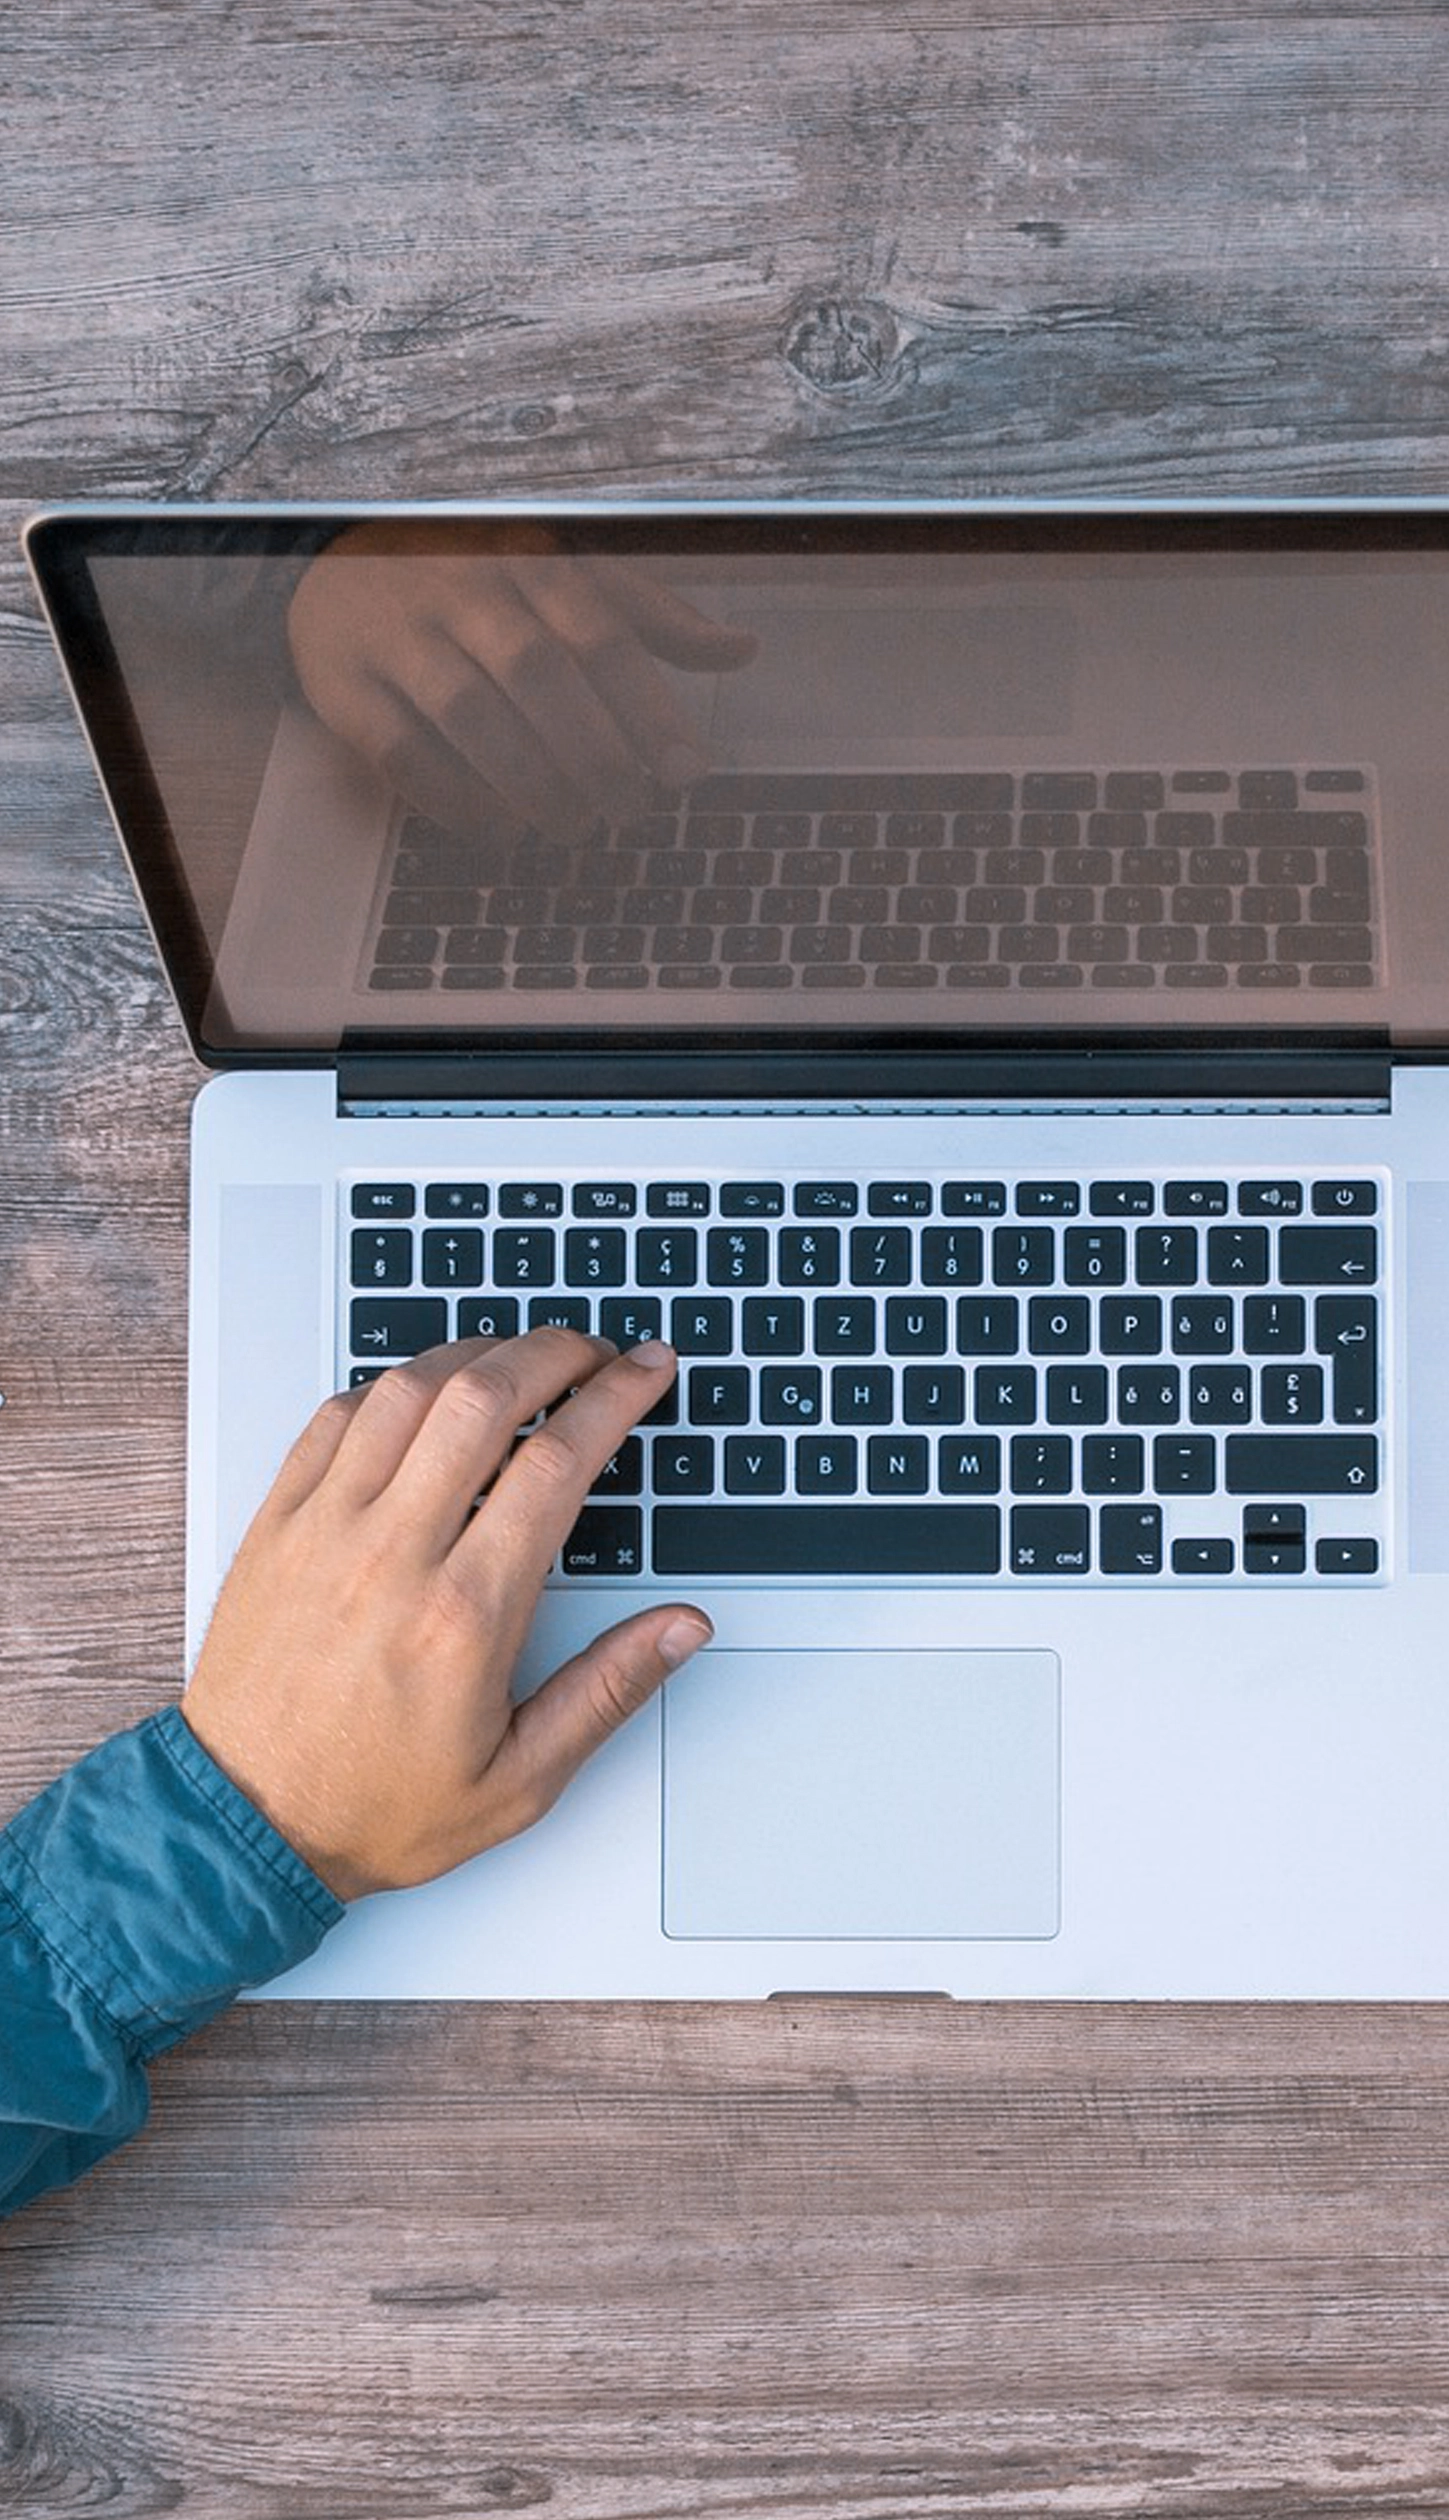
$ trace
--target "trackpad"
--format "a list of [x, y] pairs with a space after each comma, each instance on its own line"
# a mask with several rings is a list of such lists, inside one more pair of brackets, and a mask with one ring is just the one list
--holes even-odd
[[1047, 1938], [1059, 1925], [1060, 1667], [1053, 1652], [1012, 1650], [742, 1651], [714, 1646], [669, 1682], [664, 1694], [663, 1925], [678, 1938]]

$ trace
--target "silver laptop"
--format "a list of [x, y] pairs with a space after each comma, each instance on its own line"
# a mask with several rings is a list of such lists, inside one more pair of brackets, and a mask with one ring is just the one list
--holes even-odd
[[518, 1687], [649, 1597], [699, 1601], [717, 1638], [584, 1772], [544, 1823], [427, 1888], [367, 1899], [275, 1993], [334, 1997], [747, 1997], [863, 1989], [1029, 1998], [1442, 1997], [1449, 1989], [1449, 1340], [1448, 507], [767, 506], [63, 509], [31, 525], [28, 550], [142, 901], [207, 1082], [194, 1121], [187, 1569], [191, 1653], [237, 1542], [289, 1443], [325, 1393], [446, 1338], [558, 1319], [679, 1349], [677, 1391], [609, 1465], [547, 1584]]

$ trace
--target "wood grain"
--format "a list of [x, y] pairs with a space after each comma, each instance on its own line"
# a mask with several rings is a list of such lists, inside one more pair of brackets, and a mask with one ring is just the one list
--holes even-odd
[[[186, 1125], [198, 1076], [156, 973], [14, 545], [20, 514], [54, 496], [425, 496], [465, 493], [1103, 496], [1449, 491], [1449, 321], [1443, 248], [1449, 13], [1435, 0], [1391, 7], [882, 0], [498, 0], [14, 1], [0, 46], [0, 1817], [87, 1745], [174, 1692], [180, 1664]], [[157, 2069], [154, 2123], [128, 2152], [0, 2233], [0, 2512], [189, 2510], [212, 2520], [406, 2520], [552, 2506], [578, 2520], [720, 2512], [878, 2520], [995, 2514], [1434, 2515], [1448, 2511], [1449, 2033], [1434, 2009], [961, 2008], [851, 2001], [795, 2007], [240, 2007]]]

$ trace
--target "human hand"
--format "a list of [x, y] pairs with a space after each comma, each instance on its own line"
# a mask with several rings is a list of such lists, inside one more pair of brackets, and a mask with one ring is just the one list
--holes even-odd
[[296, 671], [313, 710], [404, 798], [450, 831], [471, 834], [487, 814], [537, 829], [547, 839], [582, 840], [600, 817], [616, 820], [644, 811], [709, 768], [698, 729], [656, 663], [700, 673], [737, 669], [756, 652], [754, 635], [715, 623], [639, 564], [559, 554], [545, 529], [521, 524], [507, 555], [431, 554], [382, 524], [351, 527], [307, 570], [291, 602], [288, 625]]
[[[221, 1594], [181, 1710], [203, 1746], [342, 1900], [428, 1880], [541, 1818], [588, 1756], [713, 1632], [703, 1613], [683, 1605], [648, 1608], [609, 1630], [517, 1705], [509, 1684], [547, 1572], [601, 1468], [668, 1387], [676, 1359], [657, 1342], [618, 1355], [604, 1342], [552, 1326], [503, 1342], [468, 1340], [435, 1349], [323, 1404], [291, 1451], [246, 1536]], [[514, 1437], [544, 1408], [552, 1414], [514, 1450]]]

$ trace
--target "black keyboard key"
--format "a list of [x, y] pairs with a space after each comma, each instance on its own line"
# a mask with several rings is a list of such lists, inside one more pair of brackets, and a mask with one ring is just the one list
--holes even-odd
[[1210, 1435], [1158, 1436], [1153, 1443], [1153, 1486], [1160, 1494], [1214, 1494], [1217, 1484], [1217, 1441]]
[[1018, 1495], [1069, 1494], [1073, 1483], [1072, 1443], [1070, 1437], [1054, 1435], [1021, 1435], [1011, 1438], [1009, 1453], [1011, 1490]]
[[916, 1296], [887, 1298], [885, 1305], [885, 1349], [891, 1355], [943, 1356], [948, 1349], [947, 1306], [944, 1296]]
[[1104, 1365], [1049, 1366], [1046, 1375], [1046, 1417], [1049, 1425], [1102, 1425], [1109, 1416], [1108, 1375]]
[[1279, 1274], [1285, 1285], [1321, 1286], [1338, 1285], [1354, 1286], [1372, 1283], [1378, 1267], [1378, 1236], [1374, 1226], [1284, 1225], [1279, 1236]]
[[872, 1355], [877, 1346], [877, 1306], [874, 1298], [860, 1295], [835, 1295], [816, 1299], [813, 1309], [813, 1345], [817, 1353], [828, 1355]]
[[1084, 1575], [1090, 1571], [1090, 1511], [1083, 1505], [1020, 1505], [1012, 1508], [1010, 1524], [1010, 1569], [1013, 1574], [1055, 1576]]
[[713, 1286], [759, 1286], [769, 1282], [769, 1236], [762, 1227], [742, 1226], [709, 1228], [706, 1237], [706, 1270], [708, 1282]]
[[361, 1297], [352, 1302], [350, 1313], [350, 1345], [352, 1354], [368, 1362], [385, 1362], [414, 1355], [446, 1341], [448, 1334], [448, 1305], [444, 1297]]
[[1153, 1183], [1146, 1181], [1103, 1181], [1090, 1185], [1088, 1200], [1089, 1213], [1095, 1217], [1130, 1216], [1150, 1216], [1155, 1210], [1155, 1193]]
[[1133, 1576], [1160, 1574], [1163, 1563], [1163, 1527], [1161, 1509], [1154, 1505], [1115, 1505], [1104, 1505], [1099, 1515], [1099, 1562], [1102, 1573]]
[[1379, 1570], [1379, 1544], [1374, 1538], [1320, 1538], [1315, 1547], [1315, 1569], [1319, 1574], [1371, 1576]]
[[724, 1183], [719, 1190], [719, 1212], [724, 1218], [739, 1219], [779, 1216], [784, 1213], [784, 1191], [781, 1183], [767, 1181], [738, 1181]]
[[1141, 1283], [1148, 1285], [1182, 1286], [1194, 1284], [1198, 1278], [1199, 1240], [1197, 1228], [1189, 1223], [1138, 1229], [1135, 1238], [1136, 1274]]
[[637, 1192], [634, 1183], [618, 1182], [589, 1182], [575, 1184], [572, 1193], [572, 1212], [578, 1218], [632, 1217], [636, 1212]]
[[1190, 1577], [1199, 1576], [1230, 1575], [1235, 1569], [1235, 1546], [1231, 1539], [1219, 1536], [1176, 1539], [1172, 1544], [1171, 1561], [1173, 1573]]
[[[1207, 1364], [1194, 1367], [1188, 1375], [1189, 1418], [1196, 1425], [1248, 1424], [1252, 1419], [1253, 1381], [1251, 1368], [1240, 1364]], [[1267, 1370], [1300, 1374], [1302, 1369], [1280, 1368]], [[1264, 1415], [1269, 1415], [1265, 1388]]]
[[[1260, 1414], [1264, 1423], [1270, 1425], [1315, 1425], [1322, 1421], [1324, 1413], [1323, 1375], [1320, 1367], [1313, 1363], [1268, 1364], [1262, 1368], [1260, 1380]], [[1377, 1412], [1371, 1407], [1360, 1413], [1360, 1419], [1374, 1416]]]
[[493, 1240], [493, 1277], [499, 1286], [552, 1284], [556, 1273], [556, 1235], [551, 1227], [498, 1229]]
[[641, 1493], [643, 1482], [643, 1445], [640, 1437], [631, 1435], [603, 1467], [593, 1483], [591, 1495], [600, 1497], [635, 1496]]
[[764, 1424], [818, 1425], [822, 1415], [822, 1369], [817, 1366], [805, 1364], [787, 1367], [765, 1366], [760, 1369], [759, 1415]]
[[587, 1334], [592, 1330], [592, 1311], [590, 1297], [582, 1295], [569, 1295], [557, 1292], [530, 1298], [527, 1310], [527, 1325], [530, 1330], [546, 1326], [566, 1327]]
[[1231, 1435], [1225, 1438], [1225, 1483], [1230, 1494], [1276, 1496], [1372, 1493], [1378, 1486], [1378, 1439], [1370, 1435], [1276, 1433]]
[[712, 1437], [693, 1434], [670, 1434], [655, 1436], [652, 1452], [652, 1476], [656, 1495], [711, 1496], [715, 1486], [715, 1443]]
[[754, 1433], [726, 1438], [724, 1448], [724, 1486], [727, 1494], [754, 1495], [782, 1495], [786, 1485], [786, 1455], [784, 1437]]
[[1372, 1215], [1378, 1211], [1378, 1184], [1372, 1180], [1317, 1181], [1312, 1185], [1311, 1198], [1312, 1213], [1318, 1217], [1338, 1217], [1350, 1215]]
[[1068, 1227], [1063, 1236], [1063, 1276], [1070, 1286], [1116, 1286], [1125, 1283], [1127, 1274], [1125, 1228], [1105, 1225], [1097, 1227]]
[[732, 1351], [734, 1343], [734, 1307], [730, 1297], [677, 1297], [671, 1307], [670, 1342], [679, 1354], [686, 1356], [725, 1356]]
[[1141, 1368], [1126, 1366], [1117, 1369], [1117, 1415], [1124, 1425], [1176, 1423], [1180, 1415], [1181, 1402], [1180, 1373], [1176, 1366], [1157, 1366]]
[[689, 1226], [665, 1227], [641, 1227], [635, 1241], [635, 1276], [640, 1286], [693, 1287], [698, 1273], [698, 1230]]
[[1000, 1514], [995, 1506], [975, 1504], [843, 1505], [661, 1505], [655, 1510], [653, 1564], [657, 1575], [990, 1575], [999, 1572], [1001, 1557]]
[[1103, 1297], [1099, 1307], [1099, 1343], [1104, 1353], [1112, 1355], [1154, 1356], [1161, 1353], [1163, 1342], [1163, 1312], [1161, 1298], [1155, 1295]]
[[1037, 1285], [1050, 1284], [1055, 1276], [1055, 1232], [1050, 1226], [998, 1226], [992, 1231], [992, 1279], [996, 1286]]
[[564, 1233], [564, 1283], [572, 1287], [621, 1286], [625, 1281], [627, 1258], [627, 1239], [622, 1227], [572, 1227]]
[[1140, 1494], [1146, 1484], [1144, 1440], [1139, 1435], [1087, 1435], [1082, 1440], [1081, 1485], [1086, 1494]]
[[496, 1339], [510, 1338], [519, 1334], [519, 1306], [517, 1298], [506, 1296], [485, 1296], [459, 1301], [457, 1321], [457, 1337], [462, 1338], [480, 1336]]
[[840, 1272], [840, 1238], [838, 1228], [832, 1225], [782, 1227], [778, 1237], [778, 1267], [781, 1284], [789, 1286], [833, 1286], [838, 1283]]
[[838, 1434], [797, 1437], [795, 1451], [795, 1483], [800, 1494], [852, 1494], [858, 1485], [858, 1443], [854, 1437]]
[[538, 1220], [560, 1216], [563, 1211], [563, 1189], [558, 1183], [514, 1183], [503, 1184], [498, 1191], [498, 1213], [502, 1216], [514, 1219], [531, 1219]]
[[1174, 1354], [1182, 1356], [1230, 1355], [1234, 1348], [1235, 1303], [1231, 1296], [1191, 1296], [1178, 1296], [1171, 1305], [1171, 1343]]
[[980, 1425], [1031, 1425], [1037, 1420], [1037, 1370], [1031, 1366], [982, 1366], [976, 1368], [974, 1394], [976, 1419]]
[[422, 1282], [429, 1287], [475, 1288], [483, 1283], [483, 1233], [477, 1228], [441, 1226], [426, 1229], [422, 1236]]
[[561, 1561], [565, 1574], [591, 1576], [635, 1576], [644, 1571], [642, 1513], [638, 1506], [612, 1505], [586, 1505], [564, 1545]]
[[940, 1195], [942, 1214], [948, 1217], [963, 1217], [1000, 1216], [1006, 1214], [1007, 1200], [1006, 1184], [999, 1181], [953, 1180], [942, 1184]]
[[958, 1353], [969, 1356], [1015, 1356], [1020, 1348], [1020, 1309], [1018, 1299], [1012, 1296], [959, 1297], [956, 1310], [956, 1341]]
[[411, 1182], [355, 1183], [351, 1196], [351, 1213], [356, 1218], [373, 1218], [400, 1220], [412, 1217], [416, 1210], [416, 1190]]
[[965, 1372], [959, 1365], [908, 1365], [902, 1373], [902, 1417], [907, 1424], [961, 1425], [965, 1418]]
[[488, 1184], [477, 1182], [444, 1182], [427, 1184], [424, 1193], [424, 1212], [429, 1219], [461, 1221], [486, 1217], [490, 1207], [490, 1192]]
[[1034, 1356], [1083, 1356], [1090, 1348], [1091, 1307], [1088, 1298], [1081, 1296], [1032, 1297], [1028, 1303], [1028, 1350]]
[[867, 1488], [871, 1494], [924, 1494], [929, 1484], [929, 1446], [925, 1437], [905, 1434], [870, 1436], [867, 1442]]
[[920, 1271], [923, 1282], [931, 1286], [975, 1286], [982, 1282], [984, 1271], [984, 1246], [981, 1228], [963, 1225], [926, 1227], [921, 1234]]
[[1376, 1301], [1371, 1296], [1318, 1296], [1314, 1306], [1315, 1346], [1318, 1354], [1332, 1360], [1332, 1414], [1338, 1425], [1370, 1423], [1378, 1414], [1378, 1318]]
[[894, 1369], [889, 1366], [867, 1364], [834, 1367], [831, 1376], [831, 1415], [838, 1424], [890, 1424], [895, 1416]]
[[805, 1348], [805, 1320], [803, 1298], [773, 1295], [744, 1298], [741, 1309], [741, 1332], [743, 1353], [748, 1356], [802, 1356]]
[[652, 1218], [677, 1219], [710, 1215], [712, 1206], [712, 1194], [709, 1184], [701, 1182], [650, 1183], [645, 1190], [646, 1213]]
[[1269, 1277], [1269, 1237], [1265, 1227], [1212, 1226], [1207, 1229], [1207, 1274], [1209, 1283], [1217, 1286], [1265, 1284]]
[[944, 1494], [995, 1494], [1001, 1486], [1001, 1442], [995, 1435], [974, 1433], [969, 1435], [945, 1437], [938, 1440], [937, 1467], [938, 1484]]
[[920, 1181], [878, 1181], [867, 1185], [867, 1213], [874, 1218], [930, 1215], [933, 1207], [933, 1192], [929, 1183]]
[[794, 1213], [800, 1217], [832, 1217], [853, 1216], [858, 1212], [859, 1200], [858, 1186], [853, 1182], [821, 1182], [797, 1184], [793, 1197]]
[[354, 1287], [401, 1287], [411, 1284], [413, 1269], [413, 1236], [409, 1227], [354, 1228], [351, 1238], [351, 1281]]
[[1079, 1183], [1063, 1181], [1027, 1181], [1019, 1184], [1016, 1196], [1016, 1213], [1020, 1216], [1071, 1216], [1080, 1213], [1081, 1195]]
[[909, 1228], [896, 1226], [873, 1227], [857, 1226], [850, 1231], [850, 1279], [854, 1286], [897, 1285], [910, 1284], [912, 1276], [912, 1235]]
[[604, 1297], [599, 1304], [599, 1333], [623, 1352], [645, 1341], [662, 1338], [662, 1306], [657, 1298], [632, 1295], [621, 1297]]
[[689, 1367], [687, 1375], [687, 1416], [694, 1425], [747, 1425], [751, 1418], [749, 1369], [741, 1366], [711, 1365]]
[[1243, 1308], [1243, 1344], [1249, 1355], [1302, 1355], [1306, 1348], [1306, 1312], [1304, 1298], [1295, 1294], [1245, 1297]]
[[1243, 1216], [1287, 1216], [1302, 1213], [1303, 1192], [1301, 1182], [1285, 1180], [1259, 1180], [1240, 1183], [1238, 1197], [1238, 1213]]

